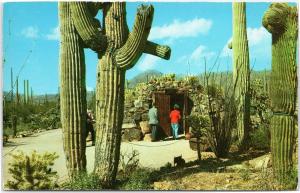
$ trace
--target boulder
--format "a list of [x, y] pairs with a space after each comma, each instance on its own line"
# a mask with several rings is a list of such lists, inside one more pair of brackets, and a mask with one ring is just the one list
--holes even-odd
[[250, 167], [256, 170], [266, 169], [267, 168], [271, 166], [271, 154], [267, 154], [262, 156], [261, 156], [248, 161], [247, 164], [249, 164]]
[[135, 100], [134, 102], [134, 106], [137, 108], [139, 108], [143, 106], [143, 105], [142, 101], [138, 99], [139, 100]]
[[122, 129], [128, 129], [135, 128], [138, 126], [134, 123], [123, 123], [122, 125]]
[[147, 133], [149, 134], [145, 134], [144, 137], [144, 141], [151, 142], [152, 140], [151, 134]]
[[129, 140], [129, 142], [132, 141], [140, 141], [142, 138], [142, 134], [141, 130], [133, 128], [131, 129], [125, 129], [122, 136], [122, 141], [128, 142]]
[[142, 121], [138, 124], [140, 124], [141, 130], [143, 134], [150, 133], [151, 132], [150, 125], [149, 126], [148, 121]]

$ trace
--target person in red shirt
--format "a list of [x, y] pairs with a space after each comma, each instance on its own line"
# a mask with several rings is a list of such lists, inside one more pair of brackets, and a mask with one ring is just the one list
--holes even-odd
[[178, 139], [178, 133], [179, 125], [179, 121], [181, 118], [180, 111], [177, 109], [179, 109], [179, 105], [175, 104], [174, 106], [174, 110], [172, 110], [170, 114], [171, 124], [172, 129], [173, 133], [173, 139], [176, 139], [174, 140]]

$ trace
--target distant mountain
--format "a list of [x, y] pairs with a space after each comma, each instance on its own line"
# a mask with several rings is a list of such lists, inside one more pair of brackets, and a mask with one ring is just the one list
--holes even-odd
[[137, 75], [133, 78], [130, 81], [129, 79], [129, 83], [128, 87], [131, 88], [135, 87], [138, 83], [146, 82], [150, 80], [151, 78], [155, 77], [159, 77], [163, 75], [164, 74], [156, 70], [148, 70], [146, 71], [141, 73]]

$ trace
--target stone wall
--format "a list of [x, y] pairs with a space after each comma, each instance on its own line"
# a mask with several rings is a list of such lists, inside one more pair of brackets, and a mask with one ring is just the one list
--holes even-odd
[[[170, 74], [157, 78], [150, 79], [149, 83], [141, 83], [137, 85], [134, 89], [126, 89], [125, 94], [124, 119], [122, 129], [123, 127], [123, 141], [127, 141], [142, 140], [143, 138], [148, 141], [151, 140], [150, 135], [149, 136], [150, 131], [149, 126], [147, 126], [148, 117], [149, 105], [152, 101], [152, 92], [159, 91], [163, 91], [167, 89], [187, 90], [190, 98], [194, 104], [191, 115], [195, 113], [200, 114], [207, 112], [207, 95], [204, 94], [204, 88], [199, 82], [198, 77], [191, 76], [180, 80], [176, 80], [174, 74]], [[128, 133], [132, 133], [135, 137], [132, 136]], [[139, 129], [140, 135], [137, 134]]]

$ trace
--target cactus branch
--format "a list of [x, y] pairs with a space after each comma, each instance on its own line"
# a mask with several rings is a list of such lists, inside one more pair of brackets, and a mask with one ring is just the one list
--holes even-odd
[[149, 5], [151, 6], [140, 6], [136, 15], [133, 31], [130, 33], [128, 38], [124, 45], [118, 50], [117, 49], [116, 60], [116, 64], [122, 69], [129, 69], [133, 67], [140, 57], [142, 53], [143, 49], [145, 45], [151, 28], [154, 10], [153, 6]]
[[171, 51], [170, 47], [165, 45], [160, 45], [150, 41], [147, 41], [145, 46], [144, 53], [150, 54], [167, 60], [170, 59]]
[[92, 4], [94, 2], [71, 2], [70, 5], [72, 16], [73, 22], [74, 20], [75, 27], [78, 32], [83, 40], [86, 46], [97, 52], [101, 52], [99, 51], [104, 50], [107, 45], [107, 39], [105, 35], [102, 32], [100, 28], [101, 27], [99, 21], [94, 18], [91, 14], [88, 5], [88, 3]]

